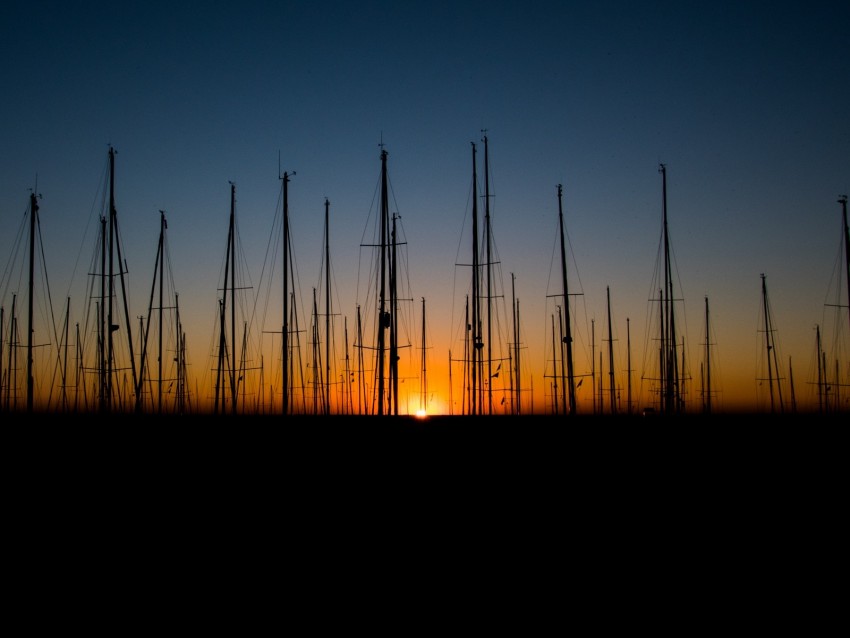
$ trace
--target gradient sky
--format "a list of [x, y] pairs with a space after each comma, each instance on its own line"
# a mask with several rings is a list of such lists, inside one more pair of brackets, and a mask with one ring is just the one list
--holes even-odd
[[[429, 382], [448, 411], [445, 377], [449, 350], [460, 356], [456, 328], [463, 320], [470, 261], [471, 141], [483, 163], [482, 129], [489, 136], [491, 215], [502, 288], [510, 305], [512, 277], [520, 304], [524, 364], [538, 409], [547, 403], [544, 369], [557, 283], [558, 184], [563, 184], [571, 292], [576, 292], [577, 369], [588, 372], [591, 331], [595, 330], [596, 356], [608, 337], [606, 288], [609, 292], [618, 370], [625, 370], [627, 317], [635, 393], [645, 364], [650, 308], [661, 229], [661, 178], [657, 165], [667, 165], [669, 229], [680, 286], [682, 322], [694, 384], [703, 356], [705, 298], [710, 303], [716, 406], [756, 406], [764, 345], [761, 276], [765, 274], [783, 377], [792, 361], [797, 400], [812, 396], [816, 325], [825, 329], [841, 248], [841, 195], [850, 193], [850, 4], [833, 2], [542, 2], [538, 3], [436, 2], [47, 3], [14, 1], [4, 5], [0, 27], [0, 221], [0, 256], [7, 272], [32, 187], [42, 196], [39, 213], [53, 304], [61, 317], [65, 296], [81, 314], [108, 147], [116, 148], [116, 200], [129, 275], [133, 318], [146, 313], [159, 231], [159, 210], [166, 210], [172, 272], [195, 376], [209, 367], [230, 212], [230, 182], [236, 183], [239, 237], [256, 295], [270, 276], [264, 263], [278, 208], [281, 171], [295, 172], [289, 187], [290, 219], [305, 308], [320, 283], [325, 201], [328, 197], [335, 311], [353, 327], [356, 304], [364, 302], [361, 243], [367, 234], [380, 172], [380, 143], [387, 150], [394, 211], [402, 217], [414, 330], [410, 337], [414, 373], [419, 366], [421, 298], [426, 298]], [[280, 330], [279, 294], [254, 331]], [[7, 313], [16, 283], [1, 291]], [[585, 383], [580, 406], [590, 406]]]

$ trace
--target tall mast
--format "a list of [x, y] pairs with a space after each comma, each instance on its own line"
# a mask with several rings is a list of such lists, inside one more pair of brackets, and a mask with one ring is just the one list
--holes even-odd
[[390, 252], [390, 317], [389, 321], [390, 339], [389, 361], [390, 373], [390, 406], [391, 414], [398, 415], [399, 384], [398, 365], [398, 306], [397, 273], [397, 244], [396, 225], [397, 215], [393, 212], [392, 217]]
[[114, 261], [113, 256], [114, 226], [116, 212], [114, 198], [114, 149], [109, 147], [109, 169], [110, 173], [108, 249], [109, 268], [107, 286], [108, 290], [107, 313], [107, 330], [106, 334], [107, 344], [107, 374], [106, 378], [107, 392], [107, 405], [111, 408], [112, 390], [113, 341], [113, 327], [114, 323], [112, 314], [113, 306], [113, 279]]
[[231, 372], [230, 380], [231, 388], [231, 411], [234, 416], [237, 411], [237, 385], [235, 335], [235, 272], [236, 268], [235, 253], [235, 184], [231, 183], [230, 232], [229, 258], [231, 265], [230, 279], [231, 293]]
[[31, 413], [33, 409], [34, 382], [32, 369], [33, 363], [32, 351], [33, 319], [33, 314], [34, 302], [33, 297], [34, 283], [35, 236], [36, 228], [36, 221], [38, 212], [37, 195], [33, 191], [30, 196], [30, 224], [29, 269], [29, 284], [27, 346], [27, 412]]
[[492, 292], [491, 281], [492, 273], [491, 240], [492, 231], [490, 215], [489, 162], [488, 141], [485, 128], [483, 138], [484, 150], [485, 194], [484, 198], [485, 206], [485, 230], [486, 252], [486, 278], [487, 294], [486, 298], [487, 322], [487, 362], [488, 414], [492, 414], [493, 409], [492, 398], [492, 381], [493, 377], [492, 364]]
[[[126, 263], [121, 253], [120, 240], [118, 229], [117, 212], [115, 201], [115, 153], [114, 148], [110, 146], [109, 151], [109, 219], [108, 242], [109, 259], [107, 288], [108, 292], [108, 302], [106, 313], [105, 335], [107, 351], [105, 358], [105, 396], [102, 402], [102, 408], [107, 410], [111, 409], [114, 355], [113, 332], [117, 331], [120, 327], [113, 318], [113, 312], [115, 256], [117, 251], [118, 271], [121, 284], [124, 318], [127, 336], [128, 353], [132, 377], [132, 386], [135, 392], [138, 386], [137, 374], [133, 352], [132, 331], [126, 289], [126, 284], [124, 278]], [[105, 259], [102, 245], [102, 264]], [[105, 220], [102, 218], [102, 227], [105, 227]], [[102, 288], [102, 300], [105, 293]]]
[[157, 413], [162, 414], [163, 351], [163, 300], [164, 258], [164, 236], [167, 225], [164, 211], [160, 210], [161, 218], [159, 245], [159, 316], [158, 353], [158, 402]]
[[775, 412], [775, 404], [773, 382], [773, 371], [775, 367], [777, 376], [776, 383], [779, 396], [778, 399], [780, 412], [784, 411], [781, 389], [781, 385], [778, 378], [779, 370], [775, 345], [773, 335], [772, 319], [768, 299], [765, 274], [761, 274], [762, 284], [762, 293], [765, 330], [766, 347], [768, 374], [768, 379], [771, 408], [771, 413]]
[[631, 379], [631, 357], [630, 334], [630, 320], [627, 316], [626, 320], [627, 330], [627, 405], [627, 414], [631, 414], [632, 408]]
[[106, 352], [106, 306], [107, 284], [106, 270], [107, 220], [102, 214], [100, 218], [101, 278], [101, 291], [98, 311], [99, 315], [99, 327], [98, 344], [99, 364], [98, 368], [99, 378], [99, 410], [108, 411]]
[[388, 189], [387, 176], [387, 151], [382, 148], [380, 157], [382, 162], [381, 177], [381, 196], [380, 263], [380, 268], [378, 332], [378, 416], [384, 415], [385, 411], [385, 362], [386, 350], [385, 329], [389, 327], [390, 318], [386, 308], [387, 262], [387, 247], [389, 219]]
[[329, 200], [325, 197], [325, 312], [325, 348], [326, 354], [325, 359], [326, 373], [325, 377], [326, 389], [324, 396], [324, 414], [330, 414], [330, 399], [329, 401], [331, 378], [331, 369], [330, 346], [331, 337], [330, 324], [331, 311], [330, 300], [330, 265], [329, 242]]
[[426, 359], [426, 325], [425, 302], [425, 297], [422, 297], [422, 330], [421, 347], [422, 351], [421, 360], [420, 400], [420, 409], [427, 414], [427, 392]]
[[558, 184], [557, 189], [559, 212], [560, 246], [563, 304], [565, 311], [565, 334], [563, 340], [566, 347], [567, 369], [567, 388], [566, 392], [569, 402], [569, 410], [568, 414], [572, 415], [576, 413], [576, 401], [572, 346], [571, 323], [569, 307], [569, 298], [564, 226], [562, 200], [562, 185]]
[[476, 153], [476, 144], [472, 143], [473, 178], [472, 213], [472, 309], [472, 344], [471, 353], [472, 363], [471, 370], [472, 386], [470, 411], [473, 415], [482, 413], [481, 401], [482, 397], [479, 388], [481, 381], [479, 377], [483, 374], [483, 367], [480, 370], [483, 345], [481, 331], [480, 295], [479, 250], [478, 209]]
[[664, 269], [664, 292], [662, 296], [663, 310], [663, 325], [662, 329], [666, 336], [666, 341], [662, 337], [662, 343], [665, 371], [663, 375], [664, 380], [663, 399], [664, 413], [678, 413], [681, 407], [680, 400], [679, 376], [677, 352], [677, 341], [675, 325], [672, 268], [668, 227], [666, 165], [662, 163], [658, 167], [662, 177], [662, 202]]
[[288, 319], [289, 275], [288, 271], [289, 263], [289, 224], [288, 191], [289, 176], [286, 171], [281, 178], [283, 194], [283, 218], [282, 222], [283, 240], [283, 301], [282, 351], [282, 414], [287, 415], [290, 409], [289, 401], [290, 397], [289, 362], [289, 323]]
[[165, 222], [164, 211], [160, 210], [161, 218], [160, 231], [154, 270], [153, 280], [148, 307], [147, 325], [140, 325], [140, 329], [143, 333], [139, 375], [138, 383], [136, 387], [136, 411], [140, 413], [143, 409], [143, 388], [145, 381], [148, 336], [153, 307], [153, 299], [156, 286], [157, 277], [159, 273], [159, 336], [158, 359], [158, 406], [157, 413], [161, 413], [162, 405], [162, 333], [163, 323], [162, 319], [163, 297], [162, 289], [163, 249], [164, 229], [168, 226]]
[[513, 377], [514, 393], [514, 405], [511, 411], [514, 414], [519, 414], [523, 411], [520, 402], [521, 393], [520, 395], [519, 360], [519, 301], [516, 297], [516, 275], [511, 272], [511, 298], [513, 299], [514, 335], [514, 373]]
[[614, 367], [613, 346], [613, 340], [610, 303], [610, 287], [606, 286], [607, 304], [607, 312], [609, 339], [609, 385], [610, 409], [612, 415], [616, 413], [616, 393]]
[[850, 321], [850, 228], [848, 228], [847, 203], [848, 197], [843, 194], [838, 201], [842, 207], [843, 231], [844, 246], [845, 266], [845, 276], [847, 284], [848, 302], [848, 321]]
[[705, 300], [705, 328], [706, 332], [705, 353], [705, 396], [704, 405], [706, 414], [710, 414], [712, 410], [711, 401], [712, 396], [711, 383], [710, 347], [709, 308], [708, 298], [706, 295]]

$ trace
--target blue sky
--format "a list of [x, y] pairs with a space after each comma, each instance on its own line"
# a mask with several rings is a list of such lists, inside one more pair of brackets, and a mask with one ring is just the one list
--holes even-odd
[[[117, 148], [117, 204], [133, 289], [134, 316], [145, 312], [162, 209], [167, 212], [170, 249], [190, 345], [198, 358], [208, 354], [227, 231], [230, 181], [236, 183], [240, 232], [253, 282], [259, 283], [280, 189], [279, 171], [296, 172], [290, 185], [290, 213], [304, 291], [320, 284], [324, 199], [330, 202], [330, 235], [338, 310], [353, 321], [361, 243], [380, 171], [380, 144], [384, 143], [396, 206], [405, 228], [413, 299], [427, 299], [432, 357], [447, 359], [462, 304], [467, 243], [472, 141], [483, 159], [482, 128], [489, 135], [493, 229], [506, 293], [515, 273], [531, 370], [542, 398], [546, 332], [552, 311], [549, 299], [557, 226], [556, 185], [562, 183], [574, 290], [581, 291], [581, 332], [594, 319], [598, 349], [609, 286], [617, 341], [622, 348], [629, 317], [634, 369], [640, 367], [647, 338], [647, 309], [661, 228], [660, 161], [667, 165], [669, 221], [694, 367], [700, 356], [704, 298], [710, 299], [724, 396], [748, 398], [756, 394], [762, 272], [766, 277], [783, 359], [793, 358], [799, 396], [805, 383], [840, 244], [840, 195], [850, 192], [850, 7], [835, 2], [589, 3], [380, 2], [350, 3], [9, 3], [0, 24], [0, 83], [0, 215], [4, 228], [18, 228], [37, 178], [46, 265], [56, 299], [78, 294], [92, 247], [97, 195], [109, 145]], [[3, 263], [13, 254], [14, 232], [0, 234]]]

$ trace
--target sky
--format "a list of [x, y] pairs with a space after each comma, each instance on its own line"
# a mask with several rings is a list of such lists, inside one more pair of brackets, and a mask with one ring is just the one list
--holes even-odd
[[[275, 391], [274, 341], [281, 329], [280, 176], [287, 171], [290, 228], [300, 296], [301, 329], [309, 329], [314, 288], [320, 312], [333, 315], [335, 359], [354, 350], [357, 310], [372, 318], [374, 286], [368, 267], [384, 149], [392, 202], [403, 239], [403, 412], [417, 410], [425, 376], [430, 412], [462, 411], [461, 364], [465, 305], [471, 280], [472, 146], [476, 148], [480, 225], [484, 215], [484, 135], [487, 139], [494, 343], [508, 344], [518, 301], [524, 412], [549, 411], [552, 402], [551, 341], [560, 283], [558, 184], [562, 195], [581, 413], [590, 411], [607, 381], [611, 346], [621, 411], [625, 403], [629, 359], [634, 410], [653, 404], [649, 383], [658, 345], [652, 324], [662, 222], [662, 163], [666, 166], [668, 230], [676, 272], [676, 304], [689, 378], [689, 405], [696, 410], [706, 351], [710, 352], [715, 409], [768, 409], [764, 367], [766, 298], [786, 402], [815, 400], [818, 329], [829, 357], [847, 379], [847, 337], [832, 337], [835, 322], [847, 329], [847, 278], [839, 279], [842, 235], [840, 196], [850, 193], [850, 4], [832, 2], [422, 2], [302, 3], [246, 1], [239, 3], [5, 3], [0, 22], [0, 208], [4, 344], [9, 343], [12, 294], [26, 298], [24, 261], [30, 191], [37, 191], [43, 263], [54, 325], [63, 322], [69, 298], [71, 326], [85, 321], [109, 147], [116, 149], [115, 196], [132, 322], [148, 315], [162, 211], [166, 212], [169, 271], [185, 334], [191, 388], [199, 402], [209, 400], [217, 350], [217, 326], [225, 262], [232, 182], [249, 313], [245, 326], [266, 358], [247, 356], [253, 368], [262, 365], [269, 406]], [[325, 200], [327, 199], [332, 311], [324, 311]], [[37, 344], [58, 343], [54, 328], [35, 328]], [[421, 346], [423, 306], [426, 319], [424, 358]]]

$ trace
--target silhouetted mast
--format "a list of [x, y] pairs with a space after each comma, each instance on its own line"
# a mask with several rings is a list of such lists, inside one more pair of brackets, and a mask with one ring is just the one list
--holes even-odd
[[710, 350], [709, 305], [708, 298], [706, 295], [705, 300], [705, 328], [706, 332], [705, 353], [705, 393], [704, 410], [706, 414], [710, 414], [712, 410], [711, 401], [712, 394], [711, 385], [711, 371]]
[[491, 283], [492, 273], [492, 262], [491, 239], [492, 233], [490, 213], [489, 163], [488, 140], [485, 129], [483, 140], [484, 144], [485, 198], [485, 226], [486, 258], [487, 268], [486, 273], [487, 299], [487, 355], [488, 381], [487, 385], [488, 401], [488, 414], [492, 414], [493, 409], [492, 400], [492, 381], [493, 377], [492, 364], [492, 287]]
[[614, 367], [613, 344], [612, 324], [611, 320], [610, 297], [610, 287], [606, 286], [607, 304], [607, 313], [609, 337], [609, 380], [610, 406], [611, 414], [616, 414], [616, 393]]
[[29, 278], [28, 320], [27, 341], [27, 412], [31, 413], [33, 409], [34, 381], [32, 368], [33, 364], [32, 350], [34, 301], [33, 299], [34, 285], [35, 237], [37, 216], [38, 212], [37, 196], [35, 192], [31, 192], [30, 198]]
[[662, 178], [662, 199], [664, 270], [663, 278], [664, 286], [661, 301], [663, 307], [662, 330], [662, 410], [665, 414], [678, 413], [681, 409], [681, 398], [680, 393], [674, 306], [672, 267], [668, 227], [667, 203], [666, 167], [663, 163], [658, 165]]
[[422, 350], [421, 361], [420, 402], [420, 409], [427, 413], [427, 397], [426, 342], [426, 324], [425, 301], [425, 297], [422, 297], [422, 331], [421, 346]]
[[114, 265], [115, 255], [117, 251], [119, 277], [120, 279], [127, 337], [128, 353], [132, 375], [132, 383], [135, 390], [138, 386], [137, 375], [133, 353], [132, 332], [124, 278], [124, 274], [126, 265], [122, 256], [118, 229], [117, 212], [115, 201], [115, 153], [114, 148], [110, 146], [109, 151], [109, 247], [108, 300], [106, 334], [107, 345], [106, 366], [106, 387], [104, 408], [111, 410], [114, 354], [113, 332], [117, 331], [120, 327], [113, 318], [114, 278]]
[[567, 272], [567, 265], [562, 200], [562, 185], [558, 183], [557, 188], [559, 211], [560, 245], [562, 289], [563, 297], [565, 332], [562, 343], [566, 346], [567, 386], [565, 393], [569, 402], [569, 410], [568, 414], [572, 415], [576, 413], [576, 401], [571, 328], [571, 321], [569, 307], [569, 296]]
[[325, 347], [326, 355], [325, 359], [326, 373], [325, 377], [326, 389], [324, 396], [324, 414], [330, 414], [330, 398], [331, 368], [330, 345], [331, 338], [330, 321], [331, 316], [330, 293], [330, 265], [329, 242], [329, 200], [325, 197], [325, 307], [326, 311], [325, 322]]
[[472, 365], [471, 369], [472, 385], [470, 413], [474, 415], [481, 413], [481, 398], [479, 390], [479, 376], [481, 361], [483, 343], [481, 335], [479, 267], [479, 245], [477, 191], [476, 146], [472, 142], [473, 177], [472, 220], [472, 314]]
[[289, 372], [290, 368], [289, 327], [289, 309], [288, 304], [289, 294], [289, 237], [288, 185], [290, 177], [285, 171], [280, 178], [282, 182], [283, 200], [282, 216], [283, 246], [283, 298], [282, 355], [282, 414], [287, 415], [290, 410], [290, 383]]
[[378, 416], [385, 414], [385, 373], [386, 339], [385, 330], [390, 327], [391, 319], [387, 310], [386, 296], [387, 274], [387, 265], [389, 213], [387, 173], [387, 150], [381, 149], [381, 158], [382, 167], [381, 171], [380, 252], [380, 275], [378, 327]]
[[843, 231], [844, 239], [845, 275], [847, 284], [848, 302], [848, 320], [850, 323], [850, 228], [848, 228], [847, 203], [847, 195], [842, 195], [838, 201], [842, 207]]
[[511, 298], [513, 299], [514, 333], [514, 373], [513, 377], [514, 391], [514, 407], [512, 411], [513, 414], [522, 414], [522, 395], [520, 392], [520, 383], [519, 346], [519, 299], [516, 298], [516, 276], [511, 272]]
[[775, 404], [773, 382], [773, 371], [776, 370], [777, 377], [776, 382], [779, 402], [780, 412], [784, 411], [781, 387], [779, 380], [779, 369], [773, 334], [772, 319], [768, 299], [765, 274], [761, 274], [762, 284], [762, 293], [765, 330], [769, 392], [771, 407], [771, 413], [775, 412]]

